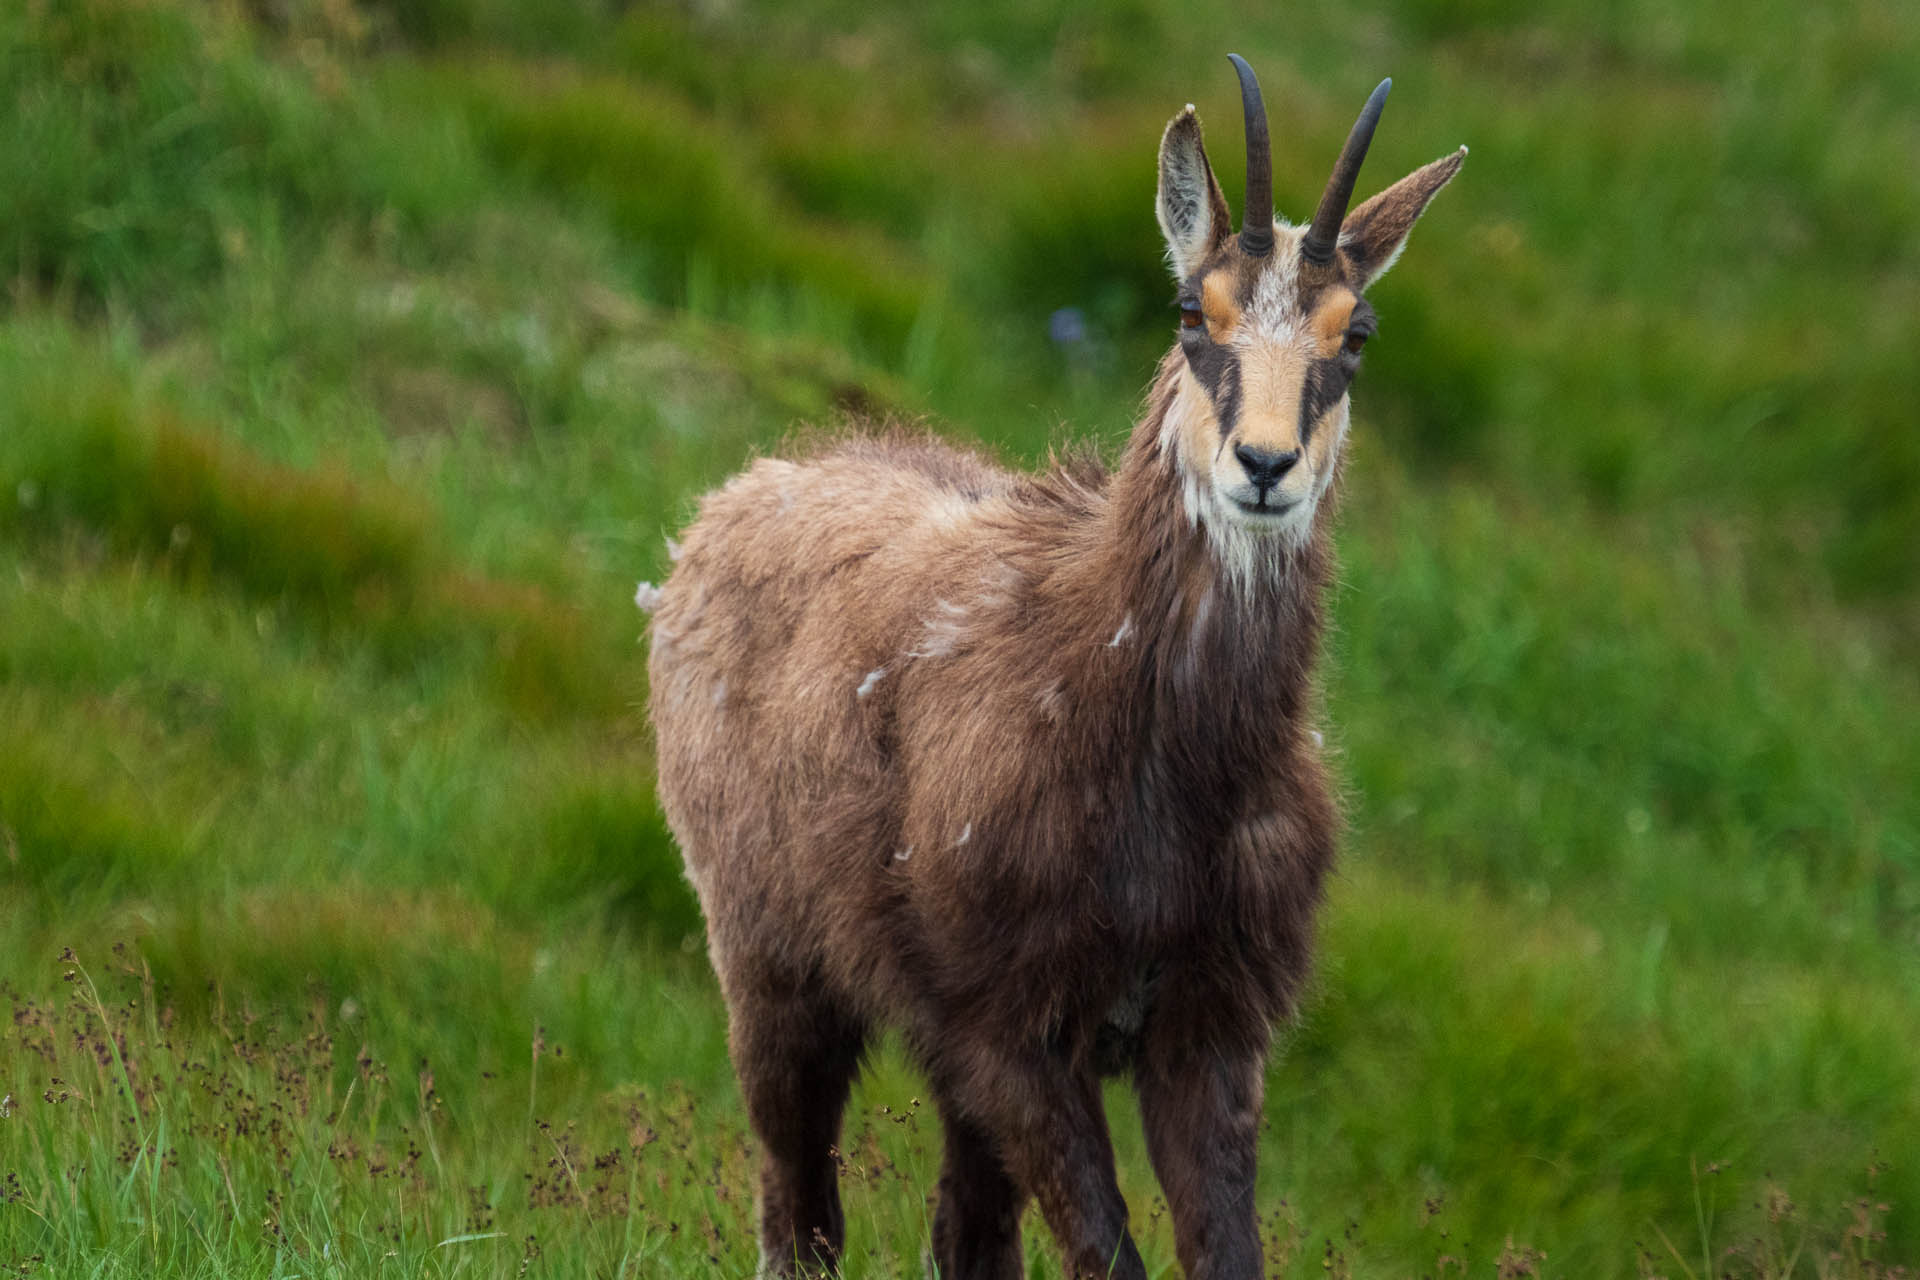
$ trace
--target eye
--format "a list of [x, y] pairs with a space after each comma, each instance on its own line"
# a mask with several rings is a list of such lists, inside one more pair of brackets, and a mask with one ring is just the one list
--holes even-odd
[[1345, 337], [1344, 344], [1344, 349], [1348, 354], [1357, 355], [1362, 351], [1370, 335], [1366, 331], [1357, 329], [1348, 331]]
[[1191, 329], [1201, 327], [1204, 319], [1201, 309], [1197, 306], [1182, 305], [1180, 309], [1181, 321], [1183, 327]]

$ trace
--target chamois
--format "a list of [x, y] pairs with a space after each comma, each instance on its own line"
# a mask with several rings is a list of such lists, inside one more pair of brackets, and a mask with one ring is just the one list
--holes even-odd
[[705, 914], [710, 952], [730, 1014], [730, 1051], [762, 1150], [759, 1210], [763, 1273], [833, 1268], [844, 1238], [833, 1151], [863, 1048], [878, 1025], [897, 1025], [928, 1078], [946, 1136], [931, 1251], [941, 1277], [1021, 1277], [1020, 1215], [1035, 1198], [1074, 1276], [1145, 1277], [1115, 1177], [1099, 1079], [1129, 1073], [1188, 1276], [1261, 1276], [1253, 1197], [1266, 1053], [1307, 972], [1315, 913], [1340, 822], [1310, 721], [1334, 491], [1349, 426], [1348, 387], [1376, 323], [1362, 291], [1394, 262], [1414, 221], [1464, 161], [1464, 147], [1346, 211], [1390, 81], [1369, 97], [1307, 227], [1274, 219], [1267, 120], [1252, 70], [1235, 54], [1246, 121], [1248, 199], [1237, 239], [1191, 104], [1172, 118], [1159, 145], [1157, 215], [1178, 289], [1179, 328], [1116, 470], [1073, 452], [1037, 475], [1008, 472], [979, 454], [896, 428], [857, 432], [789, 459], [764, 458], [703, 499], [665, 583], [638, 596], [651, 614], [649, 676], [662, 802]]

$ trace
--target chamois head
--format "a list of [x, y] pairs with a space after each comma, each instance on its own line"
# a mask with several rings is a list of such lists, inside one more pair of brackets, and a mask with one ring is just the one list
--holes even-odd
[[1240, 79], [1246, 120], [1247, 196], [1241, 233], [1232, 237], [1228, 206], [1208, 162], [1197, 117], [1191, 104], [1167, 125], [1160, 148], [1157, 213], [1178, 287], [1179, 343], [1186, 360], [1178, 396], [1162, 423], [1161, 447], [1171, 452], [1184, 480], [1187, 515], [1243, 557], [1251, 557], [1262, 534], [1305, 540], [1334, 470], [1348, 424], [1348, 389], [1376, 320], [1362, 293], [1393, 264], [1420, 212], [1463, 163], [1466, 148], [1417, 170], [1348, 213], [1355, 182], [1391, 83], [1384, 80], [1374, 91], [1353, 128], [1310, 225], [1300, 229], [1273, 217], [1267, 119], [1254, 73], [1239, 55], [1229, 55]]

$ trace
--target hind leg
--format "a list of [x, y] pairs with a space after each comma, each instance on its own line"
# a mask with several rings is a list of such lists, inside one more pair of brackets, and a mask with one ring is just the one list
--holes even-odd
[[941, 1280], [1019, 1280], [1024, 1271], [1019, 1222], [1026, 1197], [1015, 1186], [985, 1130], [957, 1110], [943, 1103], [941, 1107], [945, 1144], [937, 1207], [933, 1228], [933, 1254]]
[[[935, 1236], [956, 1244], [955, 1257], [968, 1259], [976, 1270], [962, 1273], [1002, 1277], [1017, 1242], [1005, 1244], [1027, 1195], [1035, 1199], [1064, 1257], [1066, 1273], [1075, 1280], [1147, 1280], [1147, 1272], [1127, 1229], [1127, 1209], [1117, 1183], [1099, 1083], [1091, 1068], [1049, 1048], [1006, 1044], [950, 1022], [921, 1042], [939, 1046], [926, 1063], [945, 1117], [959, 1115], [971, 1122], [948, 1130], [964, 1137], [943, 1173], [943, 1211], [949, 1186], [960, 1192], [945, 1236], [937, 1219]], [[983, 1237], [962, 1243], [955, 1239], [963, 1229], [984, 1232]], [[951, 1185], [947, 1176], [965, 1170], [971, 1177]], [[1009, 1204], [1005, 1188], [1010, 1184], [1020, 1196]], [[986, 1175], [988, 1157], [1000, 1176]]]
[[781, 1276], [833, 1270], [845, 1238], [833, 1150], [864, 1040], [865, 1028], [820, 991], [816, 981], [772, 977], [762, 971], [750, 983], [729, 983], [731, 1053], [753, 1127], [761, 1142], [760, 1235], [763, 1274]]

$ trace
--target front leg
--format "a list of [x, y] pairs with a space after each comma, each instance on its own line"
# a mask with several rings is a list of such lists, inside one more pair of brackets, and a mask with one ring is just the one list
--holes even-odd
[[1213, 1035], [1188, 1015], [1213, 1006], [1184, 1000], [1150, 1022], [1135, 1078], [1150, 1157], [1167, 1199], [1175, 1231], [1177, 1255], [1188, 1280], [1256, 1280], [1264, 1273], [1255, 1212], [1256, 1147], [1264, 1093], [1265, 1037], [1240, 1037], [1237, 1045]]

